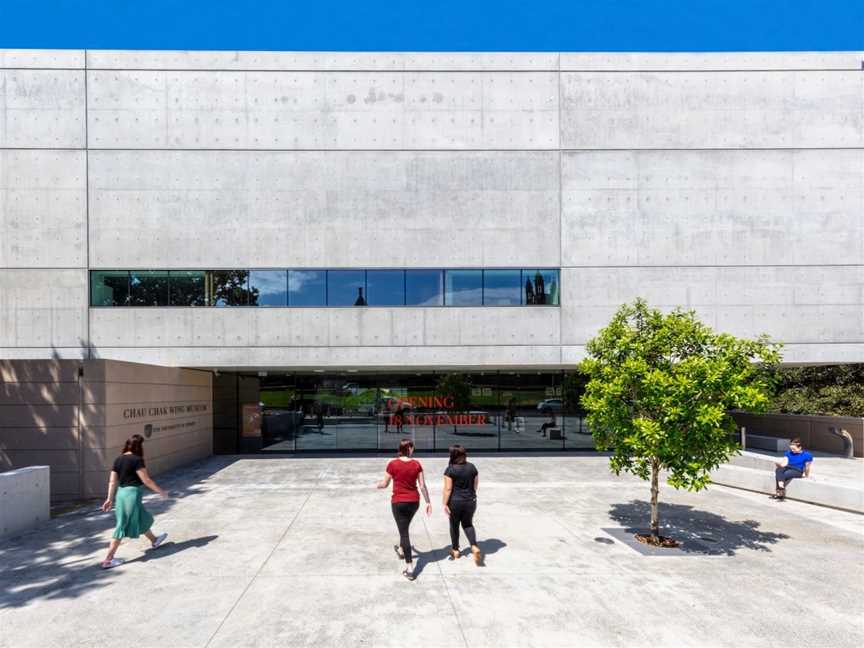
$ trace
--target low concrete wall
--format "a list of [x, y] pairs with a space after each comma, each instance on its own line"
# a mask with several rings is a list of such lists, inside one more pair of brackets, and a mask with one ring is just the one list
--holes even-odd
[[51, 498], [56, 501], [105, 496], [111, 465], [128, 437], [136, 433], [145, 436], [145, 459], [152, 475], [210, 455], [213, 449], [212, 377], [211, 372], [104, 360], [0, 360], [0, 471], [38, 464], [47, 464], [51, 471]]
[[28, 530], [36, 525], [49, 519], [50, 515], [50, 470], [48, 466], [31, 466], [11, 471], [0, 473], [0, 538], [17, 534]]
[[815, 450], [839, 454], [843, 453], [843, 441], [829, 431], [832, 427], [848, 431], [853, 440], [855, 457], [864, 457], [864, 418], [778, 414], [756, 414], [741, 412], [732, 412], [733, 417], [739, 427], [746, 427], [748, 434], [788, 438], [800, 437], [806, 449]]

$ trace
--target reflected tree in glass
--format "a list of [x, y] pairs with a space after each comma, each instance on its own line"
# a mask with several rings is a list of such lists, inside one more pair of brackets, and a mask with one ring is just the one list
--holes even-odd
[[205, 306], [207, 302], [206, 299], [206, 271], [170, 271], [170, 305], [175, 306]]
[[130, 306], [166, 306], [170, 305], [169, 294], [169, 271], [130, 271]]
[[249, 271], [245, 270], [220, 270], [211, 272], [211, 304], [218, 307], [233, 306], [247, 306], [252, 300], [257, 301], [258, 293], [257, 289], [250, 291], [248, 280]]

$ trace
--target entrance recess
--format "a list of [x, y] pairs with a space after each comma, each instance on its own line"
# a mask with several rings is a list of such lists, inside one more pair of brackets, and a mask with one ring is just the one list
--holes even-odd
[[428, 372], [409, 372], [268, 373], [260, 377], [261, 441], [246, 448], [268, 452], [395, 451], [402, 438], [412, 438], [418, 451], [444, 451], [457, 442], [472, 451], [593, 449], [592, 439], [585, 428], [578, 406], [579, 393], [568, 387], [571, 383], [564, 372], [526, 372], [489, 371], [450, 373]]

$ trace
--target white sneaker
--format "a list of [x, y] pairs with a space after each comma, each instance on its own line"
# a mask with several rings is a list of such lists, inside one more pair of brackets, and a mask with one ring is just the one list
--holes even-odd
[[124, 564], [124, 560], [120, 558], [115, 558], [110, 561], [104, 561], [99, 565], [103, 569], [111, 569]]
[[162, 534], [158, 535], [151, 545], [151, 549], [157, 549], [160, 545], [164, 543], [168, 536], [168, 532], [163, 532]]

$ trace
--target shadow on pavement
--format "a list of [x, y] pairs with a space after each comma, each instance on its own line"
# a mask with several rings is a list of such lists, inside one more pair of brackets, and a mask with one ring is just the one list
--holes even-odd
[[[731, 521], [717, 514], [696, 509], [688, 505], [659, 503], [660, 534], [683, 542], [679, 549], [665, 549], [661, 551], [733, 556], [741, 549], [771, 552], [770, 546], [791, 537], [785, 534], [759, 530], [760, 522], [753, 520]], [[627, 533], [645, 532], [650, 523], [650, 502], [634, 500], [628, 503], [616, 504], [610, 508], [609, 517], [626, 528]]]
[[[449, 544], [439, 549], [433, 549], [427, 552], [421, 552], [414, 549], [413, 554], [415, 558], [414, 573], [416, 580], [427, 565], [442, 561], [450, 561], [449, 553], [450, 547]], [[499, 539], [487, 539], [482, 541], [478, 541], [478, 546], [484, 554], [484, 567], [486, 557], [499, 551], [508, 545]], [[461, 551], [462, 557], [471, 557], [470, 548], [466, 548]]]
[[[101, 502], [86, 502], [78, 511], [56, 517], [27, 533], [0, 541], [0, 609], [21, 607], [36, 599], [74, 599], [90, 591], [109, 586], [118, 576], [119, 570], [101, 570], [98, 562], [104, 557], [115, 522], [114, 512], [104, 513], [98, 510]], [[151, 495], [145, 497], [145, 505], [156, 519], [154, 527], [158, 530], [160, 515], [169, 511], [177, 502], [207, 490], [203, 482], [235, 461], [233, 457], [214, 457], [180, 467], [156, 478], [157, 483], [171, 492], [171, 498], [163, 500]], [[216, 535], [175, 543], [167, 543], [154, 552], [126, 562], [146, 561], [212, 542]], [[143, 537], [139, 540], [124, 541], [120, 553], [131, 545], [147, 546], [147, 541]]]
[[178, 542], [167, 541], [157, 549], [148, 549], [139, 557], [124, 562], [128, 564], [139, 562], [147, 562], [176, 554], [188, 549], [205, 547], [211, 542], [217, 539], [219, 535], [210, 535]]

